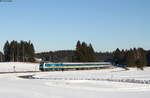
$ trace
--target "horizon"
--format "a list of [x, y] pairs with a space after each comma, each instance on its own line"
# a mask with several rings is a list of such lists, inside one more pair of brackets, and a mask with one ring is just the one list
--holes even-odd
[[1, 11], [0, 20], [1, 21], [0, 28], [1, 26], [0, 32], [1, 36], [0, 37], [1, 41], [0, 42], [0, 51], [4, 52], [3, 51], [3, 47], [6, 41], [10, 41], [14, 40], [18, 41], [22, 40], [27, 41], [31, 40], [34, 45], [36, 53], [47, 51], [68, 50], [74, 50], [78, 40], [86, 42], [87, 44], [91, 43], [95, 51], [99, 52], [100, 51], [104, 52], [109, 51], [110, 52], [116, 50], [116, 48], [122, 49], [126, 49], [142, 47], [146, 50], [150, 50], [150, 46], [148, 42], [150, 42], [149, 35], [150, 37], [150, 18], [149, 20], [150, 15], [149, 11], [150, 9], [150, 5], [149, 7], [150, 1], [148, 0], [81, 0], [57, 0], [53, 1], [49, 0], [41, 1], [29, 0], [31, 1], [25, 0], [12, 0], [12, 2], [0, 2], [0, 13]]

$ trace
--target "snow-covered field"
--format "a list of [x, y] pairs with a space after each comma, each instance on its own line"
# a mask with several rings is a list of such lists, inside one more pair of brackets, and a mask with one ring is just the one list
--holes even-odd
[[11, 72], [18, 71], [16, 72], [21, 71], [39, 71], [39, 64], [35, 63], [27, 63], [13, 62], [4, 62], [0, 63], [0, 72]]
[[[150, 84], [131, 83], [121, 82], [102, 81], [99, 79], [127, 79], [146, 80], [150, 80], [150, 68], [145, 68], [144, 71], [138, 70], [135, 68], [125, 71], [125, 70], [118, 68], [115, 68], [111, 69], [94, 70], [84, 71], [75, 71], [53, 72], [46, 72], [24, 73], [14, 73], [0, 74], [0, 98], [84, 98], [121, 98], [149, 98], [150, 96]], [[38, 64], [22, 63], [0, 63], [0, 72], [14, 71], [13, 66], [17, 67], [16, 68], [16, 71], [31, 71], [38, 70]], [[26, 79], [20, 78], [17, 76], [23, 76], [25, 75], [34, 75], [34, 77], [39, 79]]]

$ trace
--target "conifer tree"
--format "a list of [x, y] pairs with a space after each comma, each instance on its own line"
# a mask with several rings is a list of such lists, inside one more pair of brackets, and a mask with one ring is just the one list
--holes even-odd
[[76, 54], [76, 61], [79, 62], [92, 62], [96, 61], [95, 54], [94, 50], [91, 44], [89, 46], [84, 42], [83, 41], [81, 45], [80, 41], [78, 41], [76, 47], [75, 56]]
[[6, 41], [6, 42], [3, 49], [4, 51], [4, 59], [6, 62], [10, 61], [10, 46], [8, 41]]
[[116, 64], [119, 64], [121, 60], [120, 61], [121, 56], [121, 52], [118, 47], [115, 52], [113, 54], [113, 58]]

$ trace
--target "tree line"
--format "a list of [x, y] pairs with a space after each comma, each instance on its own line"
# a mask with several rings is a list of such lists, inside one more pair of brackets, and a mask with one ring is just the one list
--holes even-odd
[[9, 61], [14, 62], [34, 62], [35, 52], [33, 44], [29, 41], [30, 42], [24, 41], [22, 41], [18, 42], [14, 40], [10, 42], [8, 41], [6, 41], [6, 42], [3, 49], [4, 53], [4, 61], [7, 62], [11, 62]]
[[143, 67], [148, 65], [148, 52], [142, 48], [135, 48], [128, 50], [122, 50], [124, 49], [120, 50], [117, 48], [113, 53], [113, 59], [116, 64], [123, 64], [129, 67], [137, 67], [141, 69], [143, 69]]
[[92, 44], [88, 44], [84, 42], [77, 41], [76, 48], [77, 49], [70, 51], [72, 50], [60, 51], [52, 52], [38, 53], [38, 57], [43, 58], [44, 58], [45, 61], [60, 62], [100, 62], [102, 61], [111, 62], [115, 65], [118, 65], [130, 67], [137, 67], [141, 69], [143, 69], [144, 66], [150, 65], [150, 51], [147, 51], [142, 48], [135, 48], [126, 50], [122, 49], [121, 51], [118, 47], [115, 51], [111, 52], [95, 52], [92, 46]]
[[94, 48], [93, 48], [92, 44], [88, 44], [84, 42], [77, 41], [75, 50], [67, 50], [44, 52], [35, 54], [34, 45], [29, 41], [22, 41], [18, 42], [13, 40], [12, 42], [6, 41], [6, 42], [3, 49], [4, 53], [0, 52], [0, 61], [9, 62], [33, 62], [35, 61], [35, 57], [37, 58], [41, 58], [45, 61], [56, 62], [96, 62], [107, 61], [111, 62], [115, 65], [125, 65], [129, 67], [135, 67], [142, 68], [145, 66], [150, 65], [150, 51], [147, 51], [142, 48], [135, 48], [126, 50], [122, 49], [121, 51], [118, 47], [115, 51], [111, 52], [95, 52]]
[[54, 51], [46, 52], [38, 53], [37, 52], [36, 57], [41, 58], [45, 61], [56, 62], [93, 62], [97, 61], [97, 59], [93, 48], [91, 44], [88, 45], [84, 42], [81, 43], [79, 40], [76, 45], [76, 49], [74, 50], [68, 50]]
[[74, 54], [75, 56], [75, 51], [73, 50], [60, 50], [56, 51], [52, 51], [46, 52], [37, 53], [36, 56], [37, 58], [41, 58], [43, 61], [58, 62], [73, 62]]

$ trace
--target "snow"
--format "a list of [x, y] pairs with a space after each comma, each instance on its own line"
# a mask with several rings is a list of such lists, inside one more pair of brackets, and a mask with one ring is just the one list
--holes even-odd
[[0, 63], [0, 72], [11, 72], [18, 71], [16, 72], [23, 71], [39, 71], [39, 64], [37, 63], [28, 63], [14, 62], [4, 62]]
[[[53, 72], [46, 72], [24, 73], [14, 73], [0, 74], [0, 98], [83, 98], [81, 97], [88, 98], [121, 98], [149, 98], [150, 94], [150, 84], [131, 83], [119, 82], [106, 81], [96, 80], [99, 79], [129, 79], [146, 80], [150, 80], [150, 68], [146, 67], [144, 71], [138, 70], [135, 68], [129, 68], [131, 69], [126, 71], [120, 68], [107, 69], [97, 70], [91, 70], [75, 71]], [[9, 72], [9, 71], [13, 72], [13, 66], [16, 66], [16, 71], [38, 71], [38, 65], [40, 64], [28, 63], [14, 63], [10, 62], [12, 63], [0, 63], [0, 72]], [[34, 75], [32, 76], [38, 79], [24, 79], [17, 76], [23, 76], [25, 75]]]
[[131, 79], [144, 80], [142, 79], [146, 80], [150, 80], [150, 68], [145, 68], [145, 70], [144, 71], [136, 69], [137, 68], [130, 68], [130, 70], [127, 70], [127, 71], [121, 68], [115, 68], [111, 69], [105, 69], [101, 70], [81, 71], [75, 71], [69, 72], [71, 71], [61, 72], [51, 72], [51, 74], [44, 73], [39, 75], [40, 76], [36, 75], [35, 77], [49, 78], [53, 78], [68, 79], [86, 80], [89, 79], [91, 80], [94, 79], [92, 80], [97, 79]]

